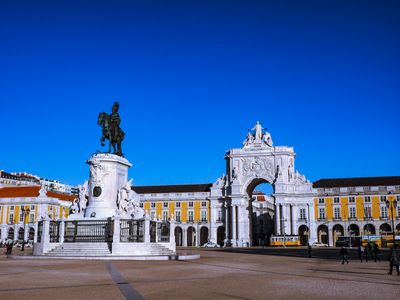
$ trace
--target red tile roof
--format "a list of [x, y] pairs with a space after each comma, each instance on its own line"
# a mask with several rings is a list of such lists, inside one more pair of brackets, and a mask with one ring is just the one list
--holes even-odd
[[[20, 186], [18, 187], [8, 187], [0, 188], [0, 198], [14, 198], [33, 197], [37, 197], [39, 194], [40, 186]], [[51, 191], [47, 191], [47, 195], [48, 197], [57, 198], [61, 200], [68, 201], [72, 201], [74, 200], [76, 196], [58, 193]]]

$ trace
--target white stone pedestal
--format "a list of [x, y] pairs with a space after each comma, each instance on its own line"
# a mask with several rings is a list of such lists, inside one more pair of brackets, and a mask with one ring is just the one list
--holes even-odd
[[117, 208], [117, 200], [118, 190], [127, 182], [128, 176], [128, 170], [132, 165], [127, 159], [113, 154], [99, 153], [100, 154], [95, 154], [86, 162], [90, 165], [89, 194], [88, 205], [85, 212], [85, 218], [106, 218], [111, 217], [114, 215]]

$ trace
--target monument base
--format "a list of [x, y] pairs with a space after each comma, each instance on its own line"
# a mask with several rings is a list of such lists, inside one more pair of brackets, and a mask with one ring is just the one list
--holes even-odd
[[94, 154], [87, 162], [90, 167], [90, 175], [88, 189], [88, 204], [85, 211], [84, 218], [106, 218], [114, 216], [117, 209], [118, 192], [123, 185], [127, 183], [128, 175], [128, 170], [132, 165], [127, 159], [113, 154], [104, 153]]

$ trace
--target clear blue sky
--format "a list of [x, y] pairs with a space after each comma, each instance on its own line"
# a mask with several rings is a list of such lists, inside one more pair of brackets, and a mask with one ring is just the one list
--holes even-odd
[[126, 157], [135, 165], [129, 172], [136, 185], [199, 183], [214, 182], [225, 170], [225, 150], [240, 146], [248, 130], [258, 120], [270, 131], [275, 145], [293, 146], [297, 154], [296, 167], [312, 181], [322, 178], [400, 175], [399, 103], [400, 87], [400, 1], [86, 1], [0, 1], [0, 61], [1, 145], [0, 168], [10, 172], [24, 171], [76, 185], [89, 176], [85, 161], [94, 152], [101, 149], [99, 142], [101, 131], [96, 122], [99, 111], [110, 111], [114, 100], [120, 101], [121, 126], [127, 134], [123, 146]]

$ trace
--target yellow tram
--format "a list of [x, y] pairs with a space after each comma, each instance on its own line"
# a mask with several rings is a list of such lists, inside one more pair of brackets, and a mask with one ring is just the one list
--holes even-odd
[[301, 245], [299, 236], [295, 235], [287, 235], [283, 236], [271, 236], [270, 241], [270, 245], [273, 246], [280, 246], [284, 247], [288, 246], [292, 247], [293, 246], [299, 246]]

